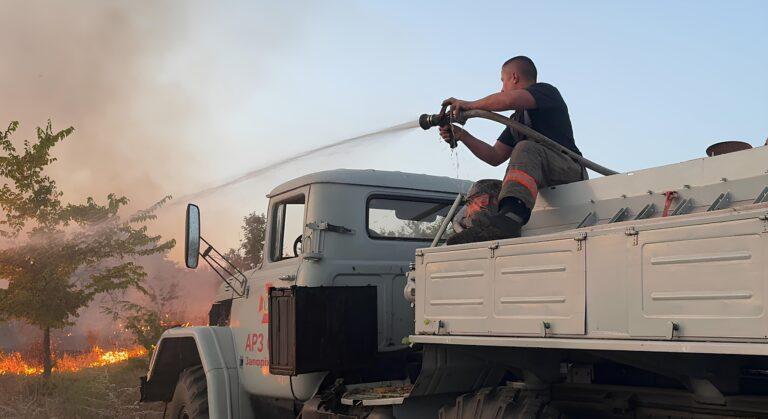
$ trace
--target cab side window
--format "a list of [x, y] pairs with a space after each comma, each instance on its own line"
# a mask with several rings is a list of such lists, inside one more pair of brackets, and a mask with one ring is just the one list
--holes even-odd
[[304, 195], [300, 195], [282, 202], [274, 206], [272, 217], [272, 228], [271, 259], [273, 262], [296, 257], [301, 254], [302, 238], [304, 226], [304, 221], [305, 199]]

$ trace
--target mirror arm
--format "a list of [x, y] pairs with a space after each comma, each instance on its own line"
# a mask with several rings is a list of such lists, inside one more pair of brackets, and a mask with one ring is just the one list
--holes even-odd
[[[246, 286], [247, 278], [243, 272], [216, 249], [205, 239], [201, 235], [200, 239], [208, 246], [203, 252], [199, 253], [209, 265], [232, 290], [241, 297], [245, 295], [244, 290], [238, 291], [233, 285], [210, 261], [214, 263], [230, 277], [238, 281], [240, 289], [242, 289]], [[237, 274], [233, 273], [223, 265], [215, 258], [209, 254], [214, 251], [216, 255], [227, 263]]]
[[[228, 280], [226, 276], [221, 273], [209, 260], [209, 258], [204, 258], [204, 259], [216, 274], [227, 284], [238, 297], [244, 297], [244, 292], [237, 290], [233, 284]], [[213, 259], [214, 262], [218, 265], [226, 272], [226, 269], [222, 267], [218, 262]]]

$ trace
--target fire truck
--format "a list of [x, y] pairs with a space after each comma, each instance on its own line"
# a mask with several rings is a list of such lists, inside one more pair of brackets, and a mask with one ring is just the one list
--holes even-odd
[[768, 417], [768, 147], [747, 148], [729, 142], [710, 149], [708, 157], [542, 189], [530, 221], [519, 238], [446, 246], [444, 240], [472, 182], [420, 174], [366, 170], [331, 170], [299, 177], [274, 188], [270, 193], [263, 264], [244, 273], [227, 263], [200, 233], [216, 226], [201, 226], [200, 208], [191, 204], [187, 209], [186, 257], [189, 268], [203, 260], [221, 273], [223, 280], [206, 326], [173, 328], [161, 335], [142, 385], [142, 400], [167, 402], [166, 416], [176, 418], [692, 418]]

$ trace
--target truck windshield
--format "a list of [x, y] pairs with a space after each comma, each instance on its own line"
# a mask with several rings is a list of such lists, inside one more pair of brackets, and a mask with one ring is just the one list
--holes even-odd
[[[367, 211], [367, 228], [369, 237], [374, 239], [393, 240], [406, 240], [429, 241], [433, 239], [446, 216], [453, 201], [427, 198], [379, 196], [369, 199]], [[453, 233], [450, 224], [445, 237]]]

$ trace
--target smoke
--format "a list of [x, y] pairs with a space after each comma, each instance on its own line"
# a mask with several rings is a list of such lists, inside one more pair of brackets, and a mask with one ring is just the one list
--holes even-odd
[[[208, 320], [208, 312], [214, 299], [215, 293], [221, 281], [215, 273], [206, 267], [190, 270], [167, 258], [163, 255], [150, 255], [137, 260], [145, 269], [147, 276], [143, 286], [152, 292], [160, 294], [174, 289], [178, 298], [167, 301], [160, 309], [164, 313], [172, 313], [174, 317], [172, 321], [188, 322], [194, 325], [206, 325]], [[120, 319], [116, 322], [102, 310], [105, 306], [115, 308], [114, 301], [126, 300], [154, 309], [153, 304], [147, 296], [136, 290], [129, 290], [125, 292], [103, 296], [79, 313], [74, 326], [67, 328], [56, 334], [61, 350], [76, 350], [92, 345], [93, 341], [104, 346], [119, 344], [123, 346], [133, 343], [131, 334], [123, 329]]]
[[[196, 325], [207, 324], [207, 315], [221, 280], [214, 272], [206, 267], [190, 270], [168, 259], [163, 255], [153, 255], [140, 258], [137, 262], [144, 266], [147, 276], [143, 286], [155, 292], [160, 292], [170, 289], [175, 289], [178, 295], [177, 299], [168, 302], [161, 311], [173, 313], [175, 322], [179, 320]], [[115, 307], [114, 301], [126, 300], [153, 308], [147, 296], [136, 290], [128, 290], [124, 292], [101, 296], [89, 306], [81, 310], [73, 325], [53, 332], [53, 338], [57, 351], [75, 351], [85, 349], [95, 345], [109, 347], [116, 345], [125, 347], [134, 344], [132, 335], [124, 330], [119, 320], [115, 322], [112, 317], [104, 312], [103, 307]], [[19, 350], [24, 351], [39, 345], [41, 331], [20, 321], [14, 320], [0, 324], [0, 352]]]
[[[34, 128], [52, 120], [54, 129], [75, 126], [75, 133], [53, 150], [58, 161], [51, 165], [49, 174], [56, 180], [66, 202], [80, 203], [89, 195], [103, 203], [110, 192], [129, 197], [132, 204], [125, 212], [145, 207], [179, 188], [179, 184], [201, 178], [196, 169], [202, 156], [186, 145], [212, 136], [214, 128], [205, 126], [203, 99], [198, 96], [199, 86], [190, 85], [179, 68], [179, 55], [189, 47], [190, 27], [203, 16], [201, 8], [192, 3], [143, 1], [132, 2], [5, 0], [0, 7], [0, 126], [5, 127], [10, 120], [20, 120], [21, 127], [14, 137], [18, 141], [34, 138]], [[206, 312], [217, 283], [208, 272], [189, 272], [160, 256], [141, 260], [149, 274], [148, 283], [157, 285], [162, 281], [180, 281], [181, 299], [198, 302], [190, 310], [190, 316], [199, 316]], [[99, 302], [95, 302], [76, 319], [76, 326], [59, 334], [65, 347], [80, 345], [87, 333], [106, 334], [115, 326], [100, 314]], [[0, 326], [0, 346], [22, 346], [39, 339], [39, 332], [16, 322]], [[150, 231], [162, 233], [165, 238], [179, 237], [179, 233], [168, 229], [159, 221], [150, 224]], [[182, 276], [199, 278], [191, 283], [181, 281]]]
[[22, 124], [19, 137], [31, 137], [34, 127], [52, 118], [55, 130], [74, 125], [76, 133], [55, 151], [59, 160], [51, 169], [67, 199], [78, 200], [89, 195], [104, 197], [109, 191], [127, 195], [135, 202], [148, 202], [167, 193], [162, 180], [186, 169], [182, 166], [169, 164], [174, 158], [188, 159], [192, 156], [179, 155], [174, 138], [190, 135], [184, 122], [200, 114], [200, 108], [190, 97], [189, 89], [157, 76], [168, 65], [166, 55], [181, 43], [186, 29], [183, 19], [171, 19], [178, 12], [171, 3], [155, 2], [110, 3], [97, 1], [53, 2], [31, 1], [5, 1], [0, 16], [0, 50], [4, 54], [0, 71], [0, 95], [4, 104], [0, 110], [0, 123], [18, 119]]

